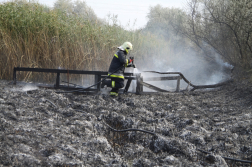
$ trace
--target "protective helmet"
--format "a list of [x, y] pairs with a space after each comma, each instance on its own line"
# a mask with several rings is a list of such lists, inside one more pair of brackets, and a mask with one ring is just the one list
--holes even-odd
[[118, 48], [122, 50], [129, 51], [133, 50], [133, 45], [129, 42], [124, 42], [123, 45], [122, 45], [119, 47]]

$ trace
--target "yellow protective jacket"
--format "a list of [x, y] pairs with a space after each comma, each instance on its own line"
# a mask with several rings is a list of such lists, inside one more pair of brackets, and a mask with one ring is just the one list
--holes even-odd
[[[120, 78], [124, 79], [124, 71], [126, 66], [127, 68], [129, 60], [127, 59], [126, 58], [127, 52], [119, 49], [115, 55], [114, 53], [114, 56], [111, 62], [109, 69], [109, 73], [107, 73], [111, 76], [110, 77]], [[109, 74], [114, 73], [111, 75]]]

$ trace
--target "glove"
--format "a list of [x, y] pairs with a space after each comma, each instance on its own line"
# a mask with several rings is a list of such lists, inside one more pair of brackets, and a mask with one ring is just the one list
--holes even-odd
[[129, 61], [128, 62], [130, 63], [134, 61], [134, 57], [130, 57]]
[[133, 68], [136, 68], [136, 66], [137, 65], [133, 64]]

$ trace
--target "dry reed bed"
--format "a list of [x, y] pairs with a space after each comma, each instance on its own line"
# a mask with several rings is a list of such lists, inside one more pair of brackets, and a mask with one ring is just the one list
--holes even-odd
[[[0, 5], [0, 69], [0, 79], [11, 79], [12, 75], [12, 71], [14, 67], [26, 67], [49, 68], [60, 68], [82, 70], [107, 70], [112, 57], [117, 47], [126, 41], [131, 41], [134, 45], [134, 51], [130, 54], [141, 60], [147, 58], [143, 64], [150, 63], [148, 59], [149, 55], [161, 56], [158, 55], [160, 48], [166, 48], [165, 43], [159, 42], [163, 39], [158, 39], [154, 36], [148, 33], [144, 33], [139, 30], [125, 30], [115, 22], [111, 25], [108, 23], [100, 20], [86, 19], [55, 9], [51, 9], [36, 3], [30, 3], [22, 1], [4, 3]], [[36, 80], [36, 77], [31, 75], [30, 80]], [[51, 80], [45, 76], [40, 76], [47, 80]]]

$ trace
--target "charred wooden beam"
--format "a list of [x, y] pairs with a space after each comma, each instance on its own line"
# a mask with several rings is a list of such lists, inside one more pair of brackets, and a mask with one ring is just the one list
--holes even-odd
[[[96, 91], [94, 92], [100, 91], [100, 84], [101, 79], [106, 77], [108, 76], [108, 72], [106, 71], [88, 71], [78, 70], [54, 69], [36, 68], [17, 67], [15, 67], [13, 71], [13, 83], [16, 84], [16, 73], [17, 71], [34, 72], [54, 73], [57, 73], [56, 82], [56, 83], [54, 86], [54, 88], [61, 89], [65, 89], [65, 86], [60, 85], [60, 74], [63, 73], [67, 74], [69, 79], [69, 74], [80, 74], [95, 75], [95, 83], [98, 83], [95, 88], [96, 89], [76, 88], [69, 88], [72, 89], [80, 89], [80, 91], [84, 91], [82, 90], [85, 89], [85, 91]], [[132, 80], [136, 79], [136, 77], [132, 75], [134, 74], [132, 73], [124, 73], [125, 77], [125, 79], [129, 79], [128, 80], [125, 91], [123, 92], [127, 92], [129, 87]], [[69, 81], [68, 82], [69, 84]]]
[[[152, 85], [145, 82], [140, 82], [140, 84], [146, 87], [154, 90], [160, 92], [169, 92], [169, 91], [162, 89]], [[143, 91], [140, 92], [140, 93], [141, 94]]]
[[214, 88], [222, 86], [227, 84], [233, 82], [233, 79], [228, 80], [217, 84], [209, 85], [195, 85], [190, 82], [186, 79], [182, 73], [178, 72], [165, 72], [149, 71], [143, 71], [146, 72], [161, 74], [179, 74], [183, 80], [187, 83], [189, 83], [187, 84], [191, 86], [194, 88], [190, 91], [194, 91], [196, 89], [210, 88]]
[[143, 76], [142, 78], [141, 74], [138, 74], [136, 75], [137, 81], [136, 94], [139, 95], [143, 92], [143, 86], [142, 81], [143, 83]]
[[124, 92], [125, 93], [127, 93], [131, 83], [132, 79], [128, 79], [128, 80], [125, 87]]
[[150, 77], [144, 78], [144, 81], [156, 81], [171, 80], [177, 80], [182, 78], [179, 76], [169, 76], [167, 77]]
[[[108, 75], [108, 72], [104, 71], [90, 71], [78, 70], [74, 70], [58, 69], [53, 69], [37, 68], [33, 68], [19, 67], [15, 67], [14, 69], [14, 73], [16, 71], [27, 71], [38, 72], [55, 73], [61, 73], [78, 74], [83, 74], [100, 75]], [[126, 73], [123, 75], [127, 76], [131, 76], [134, 74], [132, 73]]]

